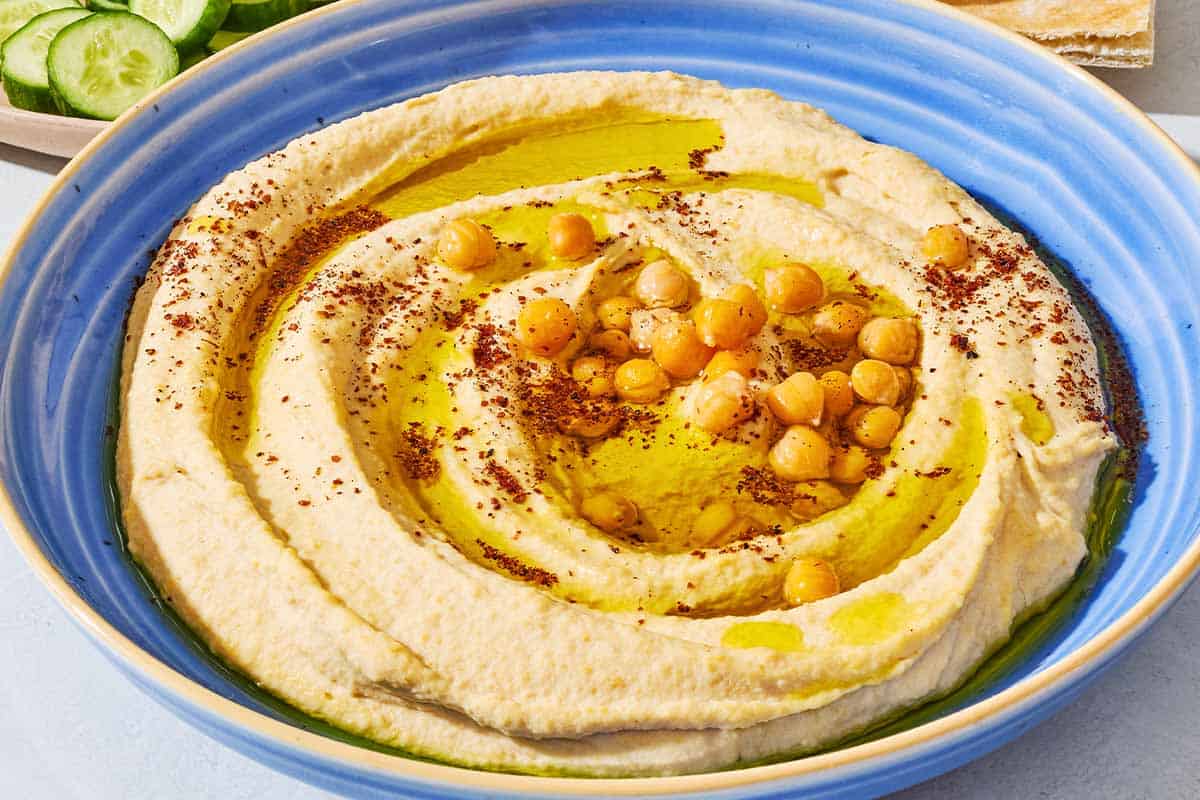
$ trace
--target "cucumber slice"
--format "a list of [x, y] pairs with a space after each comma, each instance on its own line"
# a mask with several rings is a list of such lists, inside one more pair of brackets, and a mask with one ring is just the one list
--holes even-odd
[[214, 53], [226, 48], [252, 35], [252, 32], [246, 32], [223, 30], [219, 30], [212, 38], [207, 45], [207, 50]]
[[78, 3], [73, 0], [0, 0], [0, 44], [36, 16], [47, 11], [62, 8], [80, 7]]
[[59, 31], [68, 25], [93, 13], [79, 7], [54, 10], [39, 14], [11, 35], [0, 47], [0, 60], [3, 64], [0, 74], [0, 82], [13, 107], [52, 114], [56, 109], [50, 90], [46, 61], [49, 46]]
[[145, 17], [163, 30], [181, 53], [186, 54], [203, 47], [221, 27], [230, 9], [231, 0], [130, 0], [129, 9], [132, 13]]
[[151, 91], [178, 73], [179, 54], [165, 33], [151, 22], [128, 12], [97, 12], [62, 29], [50, 44], [47, 60], [50, 85], [57, 105], [66, 114], [106, 120], [113, 119]]
[[86, 7], [94, 11], [129, 11], [127, 0], [85, 0]]
[[223, 25], [224, 29], [231, 32], [257, 32], [276, 24], [296, 14], [296, 0], [232, 0], [229, 13]]

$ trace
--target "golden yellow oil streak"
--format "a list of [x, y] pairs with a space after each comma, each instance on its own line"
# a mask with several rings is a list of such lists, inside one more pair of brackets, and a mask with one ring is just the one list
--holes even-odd
[[1055, 427], [1049, 415], [1045, 412], [1043, 404], [1035, 397], [1027, 393], [1014, 393], [1010, 398], [1010, 402], [1022, 417], [1021, 430], [1029, 439], [1039, 446], [1047, 444], [1055, 434]]
[[879, 643], [899, 632], [911, 621], [916, 609], [902, 596], [890, 591], [866, 596], [844, 606], [833, 613], [829, 619], [829, 625], [845, 642], [852, 645], [867, 646]]
[[605, 174], [641, 171], [653, 166], [665, 172], [687, 171], [690, 151], [719, 145], [723, 136], [718, 122], [704, 119], [666, 119], [639, 111], [615, 109], [599, 117], [578, 118], [520, 127], [437, 157], [412, 171], [413, 164], [397, 165], [366, 190], [378, 192], [368, 204], [390, 216], [400, 218], [480, 195], [490, 196], [525, 187], [549, 186]]
[[726, 628], [721, 639], [722, 646], [734, 648], [744, 648], [765, 647], [781, 652], [798, 652], [804, 649], [803, 631], [796, 626], [786, 623], [763, 621], [747, 621], [733, 624]]

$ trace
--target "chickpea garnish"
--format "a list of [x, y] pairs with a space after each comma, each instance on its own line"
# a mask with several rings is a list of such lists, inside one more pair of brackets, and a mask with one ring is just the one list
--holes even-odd
[[728, 371], [735, 371], [750, 379], [759, 363], [759, 354], [756, 350], [744, 349], [738, 350], [721, 350], [715, 353], [704, 369], [705, 378], [709, 380], [713, 379]]
[[722, 349], [733, 350], [741, 348], [762, 329], [767, 317], [765, 308], [752, 288], [746, 285], [740, 284], [732, 287], [720, 298], [707, 298], [699, 302], [692, 314], [701, 338], [706, 344]]
[[602, 301], [597, 308], [597, 316], [602, 327], [607, 330], [618, 330], [628, 333], [631, 326], [631, 316], [633, 311], [641, 307], [640, 302], [633, 297], [623, 296], [615, 296]]
[[869, 312], [863, 307], [847, 301], [836, 300], [820, 308], [813, 319], [813, 332], [816, 337], [829, 344], [840, 346], [848, 346], [852, 344], [869, 317]]
[[656, 363], [650, 359], [637, 358], [625, 362], [618, 367], [614, 376], [614, 384], [619, 397], [628, 402], [643, 404], [651, 403], [659, 399], [670, 386], [670, 381], [666, 372]]
[[846, 504], [848, 500], [837, 488], [827, 481], [823, 480], [813, 480], [797, 484], [795, 498], [789, 507], [792, 513], [804, 520], [814, 519], [834, 509]]
[[714, 546], [743, 537], [755, 527], [755, 521], [739, 514], [733, 504], [727, 501], [714, 501], [703, 508], [692, 523], [691, 542], [700, 546]]
[[516, 334], [518, 341], [527, 348], [540, 355], [550, 357], [561, 351], [576, 333], [577, 321], [574, 311], [560, 298], [544, 297], [529, 301], [521, 310], [518, 316]]
[[789, 568], [784, 583], [784, 597], [789, 605], [796, 606], [834, 596], [840, 592], [840, 582], [832, 566], [826, 562], [815, 558], [796, 558]]
[[767, 392], [766, 401], [769, 408], [776, 418], [786, 425], [806, 424], [814, 426], [820, 424], [824, 403], [824, 390], [817, 378], [808, 372], [797, 372], [773, 387]]
[[710, 433], [718, 434], [751, 417], [755, 410], [754, 398], [747, 379], [738, 372], [728, 371], [718, 377], [704, 383], [700, 386], [694, 402], [695, 421], [704, 430]]
[[655, 331], [651, 340], [653, 358], [670, 376], [680, 379], [688, 379], [697, 376], [712, 357], [715, 350], [702, 342], [697, 333], [695, 324], [689, 320], [682, 318], [663, 323]]
[[847, 426], [856, 442], [865, 447], [875, 449], [887, 447], [895, 436], [902, 422], [902, 418], [899, 412], [889, 406], [881, 405], [877, 406], [865, 406], [854, 409], [847, 419]]
[[589, 348], [604, 353], [616, 361], [622, 361], [629, 358], [633, 350], [633, 346], [628, 335], [623, 331], [611, 329], [594, 332], [588, 339]]
[[494, 261], [496, 256], [496, 242], [490, 231], [475, 221], [463, 218], [455, 220], [447, 224], [442, 231], [437, 246], [438, 257], [448, 265], [456, 270], [467, 271], [479, 269], [488, 265]]
[[824, 391], [824, 412], [832, 417], [841, 417], [848, 413], [853, 407], [855, 400], [850, 378], [845, 372], [838, 370], [832, 370], [825, 373], [818, 379]]
[[772, 447], [768, 455], [768, 461], [775, 473], [786, 480], [803, 481], [825, 478], [829, 475], [830, 447], [827, 441], [818, 431], [803, 425], [795, 425], [788, 428], [781, 439]]
[[580, 511], [583, 517], [602, 530], [608, 533], [620, 532], [634, 527], [639, 522], [639, 513], [635, 504], [627, 498], [614, 492], [601, 492], [589, 496], [582, 501]]
[[572, 213], [560, 213], [550, 217], [547, 234], [550, 251], [553, 255], [570, 260], [579, 260], [591, 253], [595, 246], [595, 234], [591, 224], [583, 215]]
[[722, 295], [723, 299], [727, 300], [736, 304], [744, 321], [745, 337], [748, 339], [759, 333], [766, 323], [768, 316], [767, 310], [755, 289], [747, 284], [735, 284], [727, 289]]
[[689, 279], [685, 273], [663, 258], [643, 267], [634, 284], [634, 292], [637, 297], [647, 308], [676, 307], [686, 303], [689, 295]]
[[738, 349], [745, 343], [746, 338], [737, 305], [730, 301], [718, 298], [705, 298], [698, 303], [693, 312], [693, 317], [702, 341], [706, 344], [722, 349]]
[[916, 355], [918, 340], [917, 328], [913, 320], [898, 318], [881, 318], [869, 320], [859, 332], [857, 339], [858, 347], [867, 357], [886, 362], [893, 365], [906, 365], [911, 363]]
[[866, 403], [891, 406], [899, 401], [901, 387], [894, 368], [885, 362], [872, 359], [865, 359], [855, 364], [850, 375], [851, 384], [856, 395]]
[[595, 356], [585, 356], [575, 360], [571, 368], [572, 378], [583, 387], [590, 397], [597, 398], [612, 395], [615, 391], [613, 381], [613, 369], [603, 357]]
[[969, 258], [969, 239], [959, 226], [952, 224], [944, 224], [931, 227], [925, 235], [921, 244], [923, 254], [934, 263], [949, 269], [955, 269], [964, 265]]
[[866, 478], [866, 473], [871, 464], [869, 453], [862, 447], [855, 444], [834, 451], [830, 467], [830, 479], [837, 483], [844, 484], [855, 484], [862, 483]]
[[806, 265], [797, 263], [766, 270], [764, 277], [764, 288], [767, 301], [772, 309], [785, 313], [799, 313], [815, 306], [824, 299], [825, 289], [820, 275]]

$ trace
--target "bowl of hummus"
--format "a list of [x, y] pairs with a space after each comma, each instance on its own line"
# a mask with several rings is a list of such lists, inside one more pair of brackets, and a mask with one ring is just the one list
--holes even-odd
[[[403, 12], [364, 1], [344, 4], [214, 59], [117, 124], [68, 167], [9, 255], [3, 292], [6, 524], [50, 586], [127, 672], [187, 718], [254, 756], [332, 789], [438, 793], [673, 793], [791, 789], [860, 796], [900, 787], [979, 755], [1064, 703], [1170, 604], [1197, 566], [1195, 501], [1166, 489], [1159, 475], [1189, 471], [1189, 447], [1171, 449], [1158, 432], [1189, 430], [1189, 244], [1200, 236], [1186, 199], [1200, 192], [1195, 168], [1138, 114], [1067, 64], [955, 12], [925, 4], [796, 3], [780, 9], [681, 3], [640, 22], [619, 9], [565, 2], [518, 10], [442, 5]], [[464, 50], [438, 51], [473, 25], [493, 33]], [[930, 36], [953, 71], [933, 76]], [[321, 41], [320, 58], [296, 61], [299, 43]], [[588, 17], [621, 44], [578, 27]], [[367, 50], [380, 78], [362, 82]]]

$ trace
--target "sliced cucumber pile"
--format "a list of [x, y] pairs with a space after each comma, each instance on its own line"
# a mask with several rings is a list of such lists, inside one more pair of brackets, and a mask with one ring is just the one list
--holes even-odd
[[113, 119], [151, 91], [177, 74], [179, 65], [178, 52], [164, 32], [148, 20], [129, 12], [98, 12], [65, 26], [51, 42], [47, 57], [47, 68], [51, 90], [60, 111], [65, 114], [105, 120]]
[[179, 72], [257, 32], [332, 0], [0, 0], [0, 82], [12, 106], [33, 111], [110, 120]]
[[80, 5], [73, 0], [0, 0], [0, 44], [4, 43], [10, 36], [38, 15], [51, 10], [65, 8], [76, 8]]
[[12, 106], [28, 110], [50, 113], [56, 110], [50, 89], [47, 66], [47, 55], [51, 42], [64, 27], [91, 14], [88, 10], [76, 6], [48, 11], [36, 16], [6, 39], [0, 47], [0, 80]]

